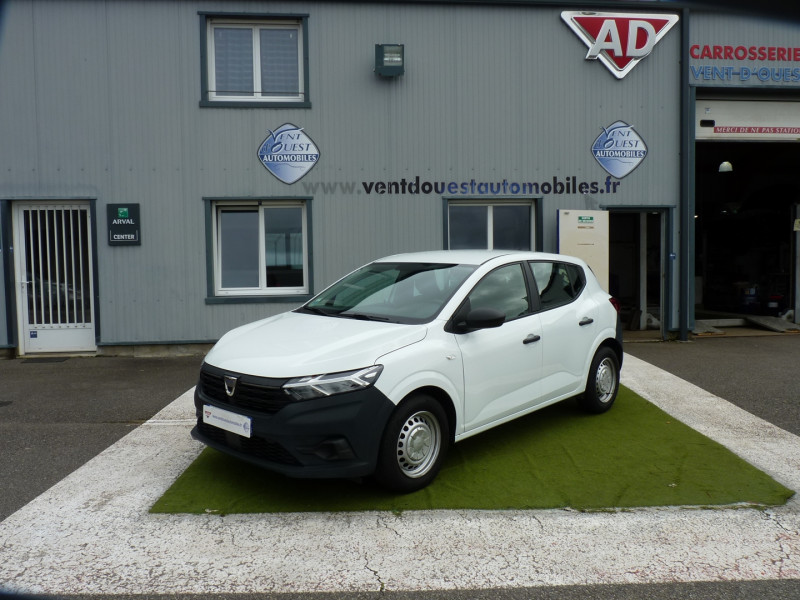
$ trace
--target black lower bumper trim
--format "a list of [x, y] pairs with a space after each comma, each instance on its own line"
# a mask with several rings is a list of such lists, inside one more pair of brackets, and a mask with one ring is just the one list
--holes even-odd
[[[203, 394], [202, 385], [198, 385], [195, 395], [197, 422], [191, 437], [213, 448], [269, 470], [300, 478], [348, 478], [365, 476], [374, 472], [380, 442], [385, 426], [395, 405], [379, 391], [373, 387], [358, 391], [319, 399], [292, 402], [277, 412], [269, 414], [219, 403], [214, 399]], [[251, 438], [244, 437], [203, 422], [203, 408], [207, 404], [251, 418]]]

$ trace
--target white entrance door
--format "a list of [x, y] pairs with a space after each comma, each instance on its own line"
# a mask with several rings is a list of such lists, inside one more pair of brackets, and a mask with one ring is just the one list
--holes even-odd
[[91, 222], [88, 204], [24, 204], [17, 205], [14, 212], [15, 262], [17, 288], [19, 345], [20, 354], [51, 352], [80, 352], [96, 350], [95, 340], [91, 240]]

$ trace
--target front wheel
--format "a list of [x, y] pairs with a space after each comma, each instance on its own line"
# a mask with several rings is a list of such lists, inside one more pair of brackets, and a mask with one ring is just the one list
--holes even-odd
[[620, 375], [619, 361], [616, 354], [609, 347], [603, 347], [598, 350], [593, 359], [589, 372], [585, 392], [579, 399], [580, 406], [588, 412], [597, 414], [602, 413], [610, 409], [616, 398], [619, 389]]
[[381, 442], [375, 478], [381, 485], [395, 492], [408, 493], [424, 488], [436, 477], [443, 461], [449, 442], [449, 424], [444, 411], [439, 403], [430, 396], [419, 394], [408, 399], [399, 406], [388, 422]]

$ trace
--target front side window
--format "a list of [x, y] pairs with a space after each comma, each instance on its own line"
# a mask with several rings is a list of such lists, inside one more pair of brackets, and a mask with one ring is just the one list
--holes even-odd
[[501, 203], [497, 204], [451, 203], [448, 208], [448, 244], [450, 249], [490, 249], [513, 250], [531, 250], [532, 244], [531, 204], [513, 204]]
[[214, 210], [214, 226], [215, 295], [291, 295], [308, 293], [308, 259], [306, 227], [306, 206], [301, 203], [264, 203], [260, 205], [240, 205], [218, 204]]
[[521, 264], [515, 263], [496, 269], [484, 277], [469, 294], [466, 306], [467, 311], [483, 308], [489, 308], [498, 310], [506, 315], [506, 321], [510, 321], [529, 314], [531, 310], [528, 292]]
[[205, 77], [203, 99], [209, 105], [224, 103], [228, 105], [239, 103], [250, 106], [274, 104], [307, 105], [307, 80], [305, 70], [304, 19], [268, 20], [249, 20], [209, 17], [206, 21]]

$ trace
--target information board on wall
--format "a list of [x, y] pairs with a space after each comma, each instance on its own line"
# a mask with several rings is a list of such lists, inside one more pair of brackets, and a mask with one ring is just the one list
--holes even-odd
[[107, 214], [108, 244], [112, 246], [119, 245], [141, 245], [140, 232], [140, 216], [139, 203], [134, 204], [111, 204], [107, 205]]
[[603, 288], [608, 291], [609, 283], [609, 217], [607, 211], [597, 210], [562, 210], [558, 210], [559, 244], [559, 253], [578, 257], [584, 260], [591, 268]]

